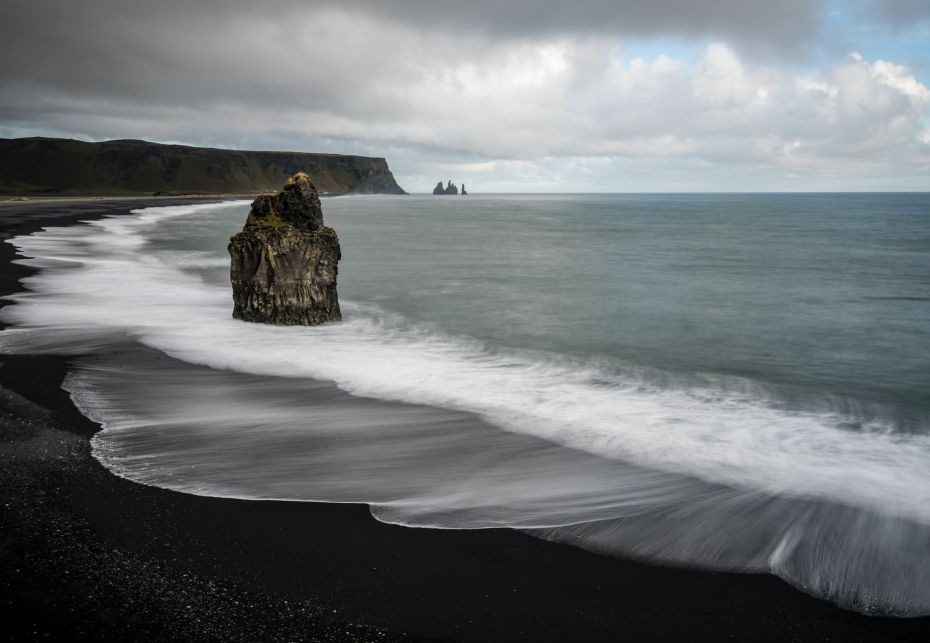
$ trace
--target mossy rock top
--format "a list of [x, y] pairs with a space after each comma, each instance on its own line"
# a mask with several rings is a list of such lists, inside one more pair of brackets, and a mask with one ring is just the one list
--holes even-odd
[[322, 228], [324, 224], [321, 205], [316, 187], [308, 175], [302, 172], [289, 178], [279, 193], [271, 195], [260, 195], [253, 202], [244, 230], [257, 229], [271, 230], [292, 227], [300, 231], [309, 232]]

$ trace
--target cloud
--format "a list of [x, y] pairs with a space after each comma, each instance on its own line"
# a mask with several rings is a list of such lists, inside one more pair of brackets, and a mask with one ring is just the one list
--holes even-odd
[[867, 4], [869, 11], [877, 18], [898, 26], [909, 26], [918, 21], [930, 20], [930, 4], [924, 0], [876, 0]]
[[[766, 172], [815, 176], [878, 172], [907, 175], [930, 164], [928, 125], [930, 93], [905, 65], [852, 54], [805, 73], [733, 42], [801, 43], [818, 22], [810, 2], [578, 2], [477, 2], [450, 6], [417, 0], [390, 2], [275, 2], [259, 4], [230, 1], [135, 3], [109, 1], [29, 3], [12, 1], [7, 37], [0, 41], [0, 135], [39, 133], [99, 138], [129, 137], [230, 147], [342, 151], [390, 156], [396, 173], [417, 180], [439, 171], [489, 177], [496, 172], [531, 183], [552, 172], [569, 172], [580, 182], [605, 179], [632, 160], [659, 172], [662, 162], [684, 177], [716, 168], [763, 168]], [[626, 54], [629, 33], [731, 34], [699, 49], [695, 58], [659, 55], [642, 58]]]
[[808, 0], [701, 0], [581, 0], [570, 4], [559, 0], [471, 0], [467, 2], [438, 2], [434, 0], [272, 0], [259, 3], [249, 0], [161, 0], [157, 3], [128, 0], [48, 0], [40, 4], [29, 0], [8, 0], [5, 17], [11, 27], [27, 27], [31, 32], [42, 31], [62, 34], [95, 30], [102, 36], [115, 29], [138, 32], [170, 26], [185, 33], [212, 27], [220, 28], [233, 17], [258, 26], [255, 34], [260, 35], [262, 24], [277, 21], [292, 25], [294, 36], [306, 31], [313, 33], [325, 28], [320, 19], [334, 9], [357, 18], [444, 33], [526, 37], [576, 34], [655, 35], [699, 35], [781, 46], [811, 36], [817, 28], [819, 4]]

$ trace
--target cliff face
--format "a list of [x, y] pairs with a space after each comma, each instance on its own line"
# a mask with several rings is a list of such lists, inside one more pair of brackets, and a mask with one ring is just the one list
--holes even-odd
[[22, 139], [0, 139], [0, 194], [76, 194], [109, 195], [194, 194], [252, 194], [274, 190], [297, 172], [306, 172], [322, 193], [403, 194], [383, 158], [322, 154], [225, 150], [160, 144], [129, 140], [88, 143], [66, 139], [26, 138]]
[[233, 317], [245, 321], [284, 325], [315, 325], [342, 319], [336, 290], [337, 266], [341, 253], [337, 235], [332, 228], [325, 226], [317, 190], [308, 174], [299, 173], [287, 181], [282, 191], [274, 195], [262, 195], [255, 199], [243, 230], [231, 238], [228, 248], [231, 258], [231, 280], [234, 304]]

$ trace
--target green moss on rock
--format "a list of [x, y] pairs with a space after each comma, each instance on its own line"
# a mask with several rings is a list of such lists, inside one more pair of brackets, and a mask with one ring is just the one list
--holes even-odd
[[255, 199], [243, 230], [230, 239], [231, 272], [234, 306], [233, 317], [246, 321], [286, 325], [313, 325], [342, 319], [336, 289], [337, 265], [342, 255], [335, 229], [325, 226], [316, 188], [307, 174], [299, 173], [286, 182], [281, 192], [273, 195], [263, 195]]

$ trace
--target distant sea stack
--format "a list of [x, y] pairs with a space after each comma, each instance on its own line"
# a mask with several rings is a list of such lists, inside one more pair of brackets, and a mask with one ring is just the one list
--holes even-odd
[[231, 258], [231, 280], [234, 304], [233, 317], [244, 321], [283, 325], [316, 325], [341, 319], [336, 287], [338, 262], [342, 255], [336, 231], [325, 225], [317, 189], [307, 174], [299, 173], [288, 180], [278, 194], [260, 196], [254, 200], [243, 230], [231, 238], [228, 248]]
[[440, 180], [433, 191], [433, 195], [454, 195], [458, 194], [458, 190], [457, 186], [453, 184], [449, 179], [448, 184], [445, 188]]
[[0, 139], [0, 194], [23, 195], [108, 195], [119, 196], [201, 194], [257, 194], [275, 190], [297, 172], [307, 172], [321, 194], [406, 194], [397, 184], [384, 158], [316, 153], [227, 150], [160, 144], [137, 140], [121, 140], [92, 143], [66, 139], [38, 138]]

